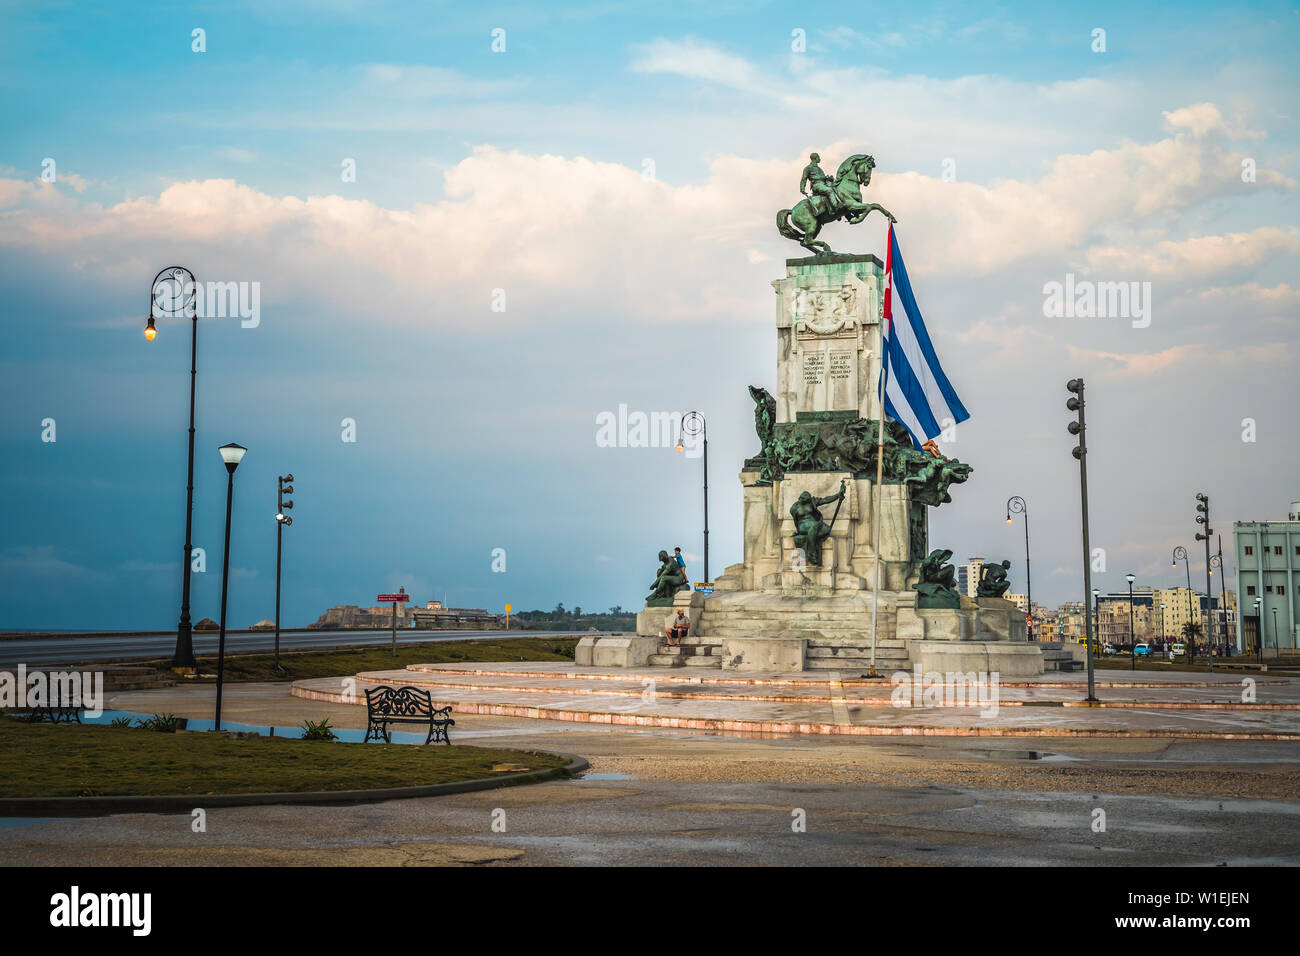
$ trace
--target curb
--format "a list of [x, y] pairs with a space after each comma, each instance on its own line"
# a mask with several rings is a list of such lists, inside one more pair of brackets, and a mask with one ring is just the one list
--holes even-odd
[[213, 808], [282, 804], [319, 805], [378, 802], [390, 800], [438, 796], [533, 784], [572, 777], [589, 770], [589, 761], [578, 755], [540, 751], [523, 751], [565, 758], [568, 762], [563, 767], [421, 786], [355, 790], [270, 793], [162, 795], [131, 795], [88, 797], [42, 797], [0, 798], [0, 817], [75, 817], [109, 815], [121, 813], [156, 813], [189, 812], [197, 806]]
[[[899, 736], [1041, 738], [1097, 738], [1300, 741], [1300, 731], [1210, 731], [1170, 729], [1135, 730], [1119, 729], [1047, 727], [1015, 727], [987, 728], [940, 725], [887, 725], [723, 718], [670, 717], [666, 715], [632, 714], [603, 711], [582, 711], [558, 707], [452, 701], [439, 697], [439, 702], [452, 704], [453, 713], [554, 720], [617, 727], [656, 727], [737, 734], [743, 736], [794, 736], [798, 735], [876, 737]], [[342, 694], [306, 689], [294, 683], [291, 696], [330, 703], [357, 705], [356, 699], [345, 699]]]

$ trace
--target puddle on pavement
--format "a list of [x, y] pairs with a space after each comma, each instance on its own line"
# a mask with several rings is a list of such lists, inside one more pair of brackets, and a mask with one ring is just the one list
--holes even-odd
[[586, 780], [611, 781], [624, 781], [637, 779], [633, 775], [625, 773], [615, 772], [595, 772], [585, 774], [579, 779]]

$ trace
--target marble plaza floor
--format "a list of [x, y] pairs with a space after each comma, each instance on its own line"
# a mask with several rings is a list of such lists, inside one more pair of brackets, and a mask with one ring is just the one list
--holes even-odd
[[309, 700], [364, 707], [364, 689], [382, 684], [415, 686], [429, 691], [438, 706], [452, 705], [453, 713], [550, 720], [633, 728], [660, 728], [745, 735], [794, 734], [863, 736], [1114, 737], [1168, 737], [1192, 739], [1300, 740], [1300, 680], [1282, 676], [1098, 670], [1095, 679], [1098, 704], [1088, 704], [1086, 673], [1059, 673], [1002, 681], [980, 693], [948, 683], [898, 686], [888, 678], [870, 680], [855, 672], [812, 672], [777, 674], [688, 674], [663, 668], [612, 669], [525, 662], [516, 663], [412, 665], [404, 669], [294, 682], [292, 695]]

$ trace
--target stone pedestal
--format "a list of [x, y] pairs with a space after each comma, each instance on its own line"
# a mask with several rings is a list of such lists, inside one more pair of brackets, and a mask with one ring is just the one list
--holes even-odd
[[665, 629], [676, 618], [678, 608], [684, 609], [686, 617], [690, 623], [691, 632], [694, 633], [704, 606], [704, 594], [691, 590], [682, 590], [675, 593], [671, 606], [648, 605], [636, 615], [636, 628], [638, 636], [652, 636], [663, 637]]
[[807, 640], [802, 638], [780, 637], [751, 637], [747, 638], [724, 638], [722, 644], [722, 669], [739, 672], [798, 672], [804, 669]]
[[1001, 598], [982, 598], [976, 598], [978, 629], [977, 636], [979, 640], [1024, 642], [1028, 640], [1026, 621], [1026, 615], [1018, 609], [1015, 603]]
[[772, 283], [777, 295], [777, 387], [775, 391], [777, 422], [797, 422], [819, 413], [848, 413], [849, 417], [877, 418], [876, 384], [879, 378], [878, 334], [883, 300], [884, 272], [881, 260], [869, 255], [834, 255], [787, 260], [787, 276]]

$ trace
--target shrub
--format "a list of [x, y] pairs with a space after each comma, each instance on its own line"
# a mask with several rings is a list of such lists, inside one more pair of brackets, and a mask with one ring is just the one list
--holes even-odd
[[310, 720], [304, 720], [304, 727], [301, 739], [305, 740], [328, 741], [334, 741], [338, 739], [329, 723], [329, 719], [325, 718], [318, 722], [314, 722]]
[[144, 729], [164, 733], [176, 733], [181, 724], [181, 719], [173, 714], [156, 714], [149, 718], [140, 720], [139, 726]]

